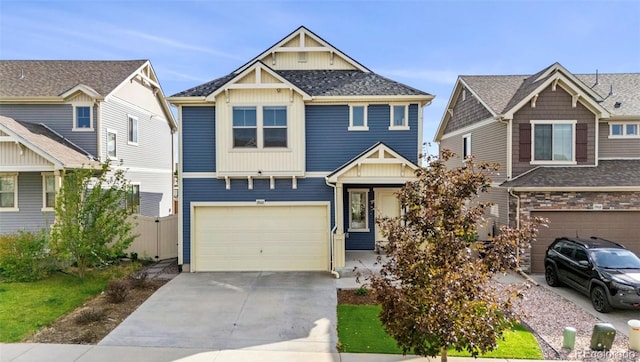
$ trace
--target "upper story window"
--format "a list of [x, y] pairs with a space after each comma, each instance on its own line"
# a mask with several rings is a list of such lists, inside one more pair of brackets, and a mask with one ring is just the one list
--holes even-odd
[[362, 106], [358, 105], [351, 105], [350, 108], [350, 121], [348, 130], [361, 131], [368, 131], [367, 114], [367, 107], [363, 105]]
[[0, 211], [18, 211], [18, 207], [17, 200], [18, 194], [17, 175], [16, 173], [8, 174], [0, 174]]
[[74, 116], [73, 131], [92, 131], [93, 127], [92, 106], [90, 105], [74, 105]]
[[137, 145], [138, 143], [138, 118], [132, 116], [128, 116], [128, 143], [133, 145]]
[[466, 159], [471, 156], [471, 134], [467, 134], [463, 136], [463, 153], [462, 151], [463, 160]]
[[286, 107], [263, 107], [263, 143], [265, 148], [270, 147], [287, 147], [287, 112]]
[[609, 138], [640, 138], [640, 122], [622, 122], [618, 123], [609, 123]]
[[576, 121], [531, 121], [533, 129], [532, 135], [533, 163], [540, 163], [553, 162], [561, 163], [574, 162], [575, 129]]
[[55, 205], [56, 192], [55, 191], [55, 175], [51, 173], [42, 173], [43, 187], [43, 204], [42, 211], [51, 211], [54, 209]]
[[408, 115], [408, 105], [390, 105], [390, 123], [389, 130], [409, 130]]
[[287, 106], [242, 106], [240, 107], [233, 107], [232, 117], [233, 133], [233, 148], [286, 148], [288, 145], [288, 127]]
[[117, 131], [109, 129], [107, 129], [106, 134], [107, 140], [106, 145], [107, 143], [107, 157], [111, 159], [116, 159], [117, 157]]

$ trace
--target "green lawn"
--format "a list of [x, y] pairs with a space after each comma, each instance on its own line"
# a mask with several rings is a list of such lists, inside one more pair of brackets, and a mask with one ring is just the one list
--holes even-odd
[[[386, 334], [378, 317], [381, 307], [372, 305], [354, 305], [340, 304], [337, 311], [338, 321], [338, 337], [342, 352], [355, 353], [374, 353], [401, 354], [402, 352], [393, 338]], [[543, 359], [543, 354], [534, 336], [522, 327], [504, 333], [505, 341], [500, 341], [497, 349], [480, 357], [526, 359]], [[467, 353], [448, 350], [448, 356], [471, 356]]]
[[41, 281], [22, 283], [8, 283], [0, 282], [0, 342], [18, 342], [31, 333], [47, 325], [81, 305], [87, 300], [103, 291], [109, 280], [121, 277], [125, 275], [134, 268], [134, 264], [127, 267], [112, 267], [108, 269], [88, 272], [83, 281], [76, 276], [58, 272]]

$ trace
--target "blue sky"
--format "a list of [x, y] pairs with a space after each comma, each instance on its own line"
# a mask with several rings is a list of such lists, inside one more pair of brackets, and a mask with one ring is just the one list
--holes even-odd
[[227, 74], [303, 25], [376, 73], [436, 95], [432, 104], [425, 109], [425, 141], [431, 141], [458, 75], [497, 74], [532, 74], [557, 61], [573, 73], [611, 73], [640, 72], [640, 0], [578, 1], [574, 0], [542, 1], [292, 1], [134, 0], [126, 1], [70, 0], [0, 0], [0, 59], [71, 59], [94, 60], [150, 59], [167, 96]]

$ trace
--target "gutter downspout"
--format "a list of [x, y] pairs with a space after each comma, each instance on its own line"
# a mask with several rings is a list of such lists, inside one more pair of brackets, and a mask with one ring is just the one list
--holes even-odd
[[[513, 193], [513, 189], [509, 187], [508, 191], [509, 195], [515, 198], [516, 198], [517, 202], [516, 211], [516, 228], [520, 230], [520, 197], [517, 195]], [[538, 283], [534, 281], [521, 269], [519, 265], [518, 265], [515, 271], [526, 279], [532, 282], [533, 282], [534, 285], [538, 285]], [[519, 247], [516, 251], [516, 256], [518, 261], [520, 256], [519, 253]]]
[[[330, 263], [331, 264], [330, 269], [330, 273], [337, 279], [341, 278], [339, 274], [335, 269], [334, 256], [334, 235], [337, 228], [337, 222], [331, 230], [330, 235], [330, 252], [331, 256]], [[334, 223], [337, 213], [337, 203], [336, 186], [330, 183], [325, 176], [325, 182], [327, 186], [333, 188], [334, 198]]]

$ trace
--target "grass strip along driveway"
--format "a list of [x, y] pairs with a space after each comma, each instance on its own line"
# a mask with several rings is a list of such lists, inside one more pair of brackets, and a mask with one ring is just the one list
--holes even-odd
[[[337, 312], [338, 324], [338, 337], [341, 352], [354, 353], [368, 353], [401, 354], [402, 350], [397, 345], [394, 339], [386, 333], [378, 317], [381, 310], [380, 305], [361, 305], [339, 304]], [[525, 359], [543, 359], [543, 354], [534, 336], [523, 327], [519, 326], [510, 331], [504, 333], [505, 341], [499, 341], [499, 348], [479, 357]], [[470, 353], [449, 350], [447, 355], [469, 357]]]
[[41, 328], [50, 324], [60, 317], [72, 311], [89, 299], [102, 292], [109, 281], [123, 276], [135, 269], [137, 264], [131, 264], [127, 267], [113, 266], [103, 270], [93, 270], [87, 273], [83, 280], [74, 275], [58, 272], [43, 280], [31, 282], [0, 283], [0, 342], [17, 342]]

